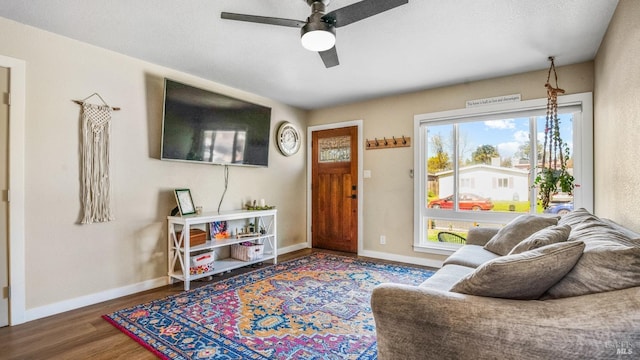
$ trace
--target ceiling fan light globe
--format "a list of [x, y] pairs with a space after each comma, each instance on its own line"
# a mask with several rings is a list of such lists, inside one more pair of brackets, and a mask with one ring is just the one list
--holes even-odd
[[325, 51], [331, 49], [335, 45], [336, 39], [334, 34], [328, 31], [322, 30], [316, 30], [307, 32], [302, 35], [301, 40], [303, 47], [308, 50], [317, 52], [321, 51]]

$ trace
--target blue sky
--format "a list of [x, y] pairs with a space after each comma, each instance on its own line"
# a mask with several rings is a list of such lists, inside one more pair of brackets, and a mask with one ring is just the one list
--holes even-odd
[[[507, 119], [462, 123], [459, 128], [460, 132], [460, 138], [459, 142], [465, 159], [470, 157], [472, 152], [476, 150], [479, 146], [488, 144], [497, 147], [502, 159], [513, 157], [518, 150], [520, 146], [528, 141], [529, 127], [528, 118], [518, 118], [516, 119]], [[560, 130], [563, 138], [570, 148], [574, 145], [571, 138], [572, 130], [572, 114], [561, 114], [560, 117], [561, 126]], [[440, 126], [432, 127], [431, 135], [441, 133], [444, 139], [448, 137], [451, 128], [450, 124]], [[541, 144], [544, 140], [544, 128], [545, 118], [543, 115], [538, 122], [538, 131], [537, 137]], [[433, 153], [430, 143], [430, 154]]]

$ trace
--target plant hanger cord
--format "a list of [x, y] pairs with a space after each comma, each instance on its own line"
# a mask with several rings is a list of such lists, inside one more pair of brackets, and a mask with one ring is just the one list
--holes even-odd
[[[560, 94], [564, 94], [565, 90], [558, 87], [558, 77], [556, 71], [553, 57], [548, 57], [551, 62], [545, 87], [547, 88], [547, 108], [545, 130], [545, 137], [543, 149], [542, 166], [544, 169], [548, 159], [549, 163], [549, 167], [558, 168], [558, 153], [560, 152], [559, 160], [561, 169], [565, 167], [565, 161], [562, 151], [562, 140], [560, 136], [559, 120], [558, 116], [557, 95]], [[552, 86], [550, 82], [551, 71], [553, 71], [555, 79], [555, 87]], [[549, 155], [546, 154], [547, 150], [549, 151]]]
[[[553, 56], [547, 59], [552, 62], [548, 72], [547, 82], [545, 84], [547, 91], [547, 107], [542, 156], [542, 162], [533, 185], [538, 187], [538, 197], [543, 209], [547, 209], [553, 196], [559, 189], [563, 192], [571, 194], [574, 188], [574, 178], [567, 169], [567, 161], [570, 157], [570, 151], [567, 145], [563, 141], [560, 132], [560, 119], [558, 115], [558, 104], [557, 100], [558, 94], [564, 94], [565, 90], [558, 87], [558, 80]], [[553, 71], [555, 79], [555, 88], [551, 84], [551, 71]]]

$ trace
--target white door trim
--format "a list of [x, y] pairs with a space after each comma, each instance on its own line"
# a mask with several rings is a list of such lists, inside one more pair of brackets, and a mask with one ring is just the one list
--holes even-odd
[[312, 187], [312, 132], [316, 131], [356, 126], [357, 130], [358, 166], [358, 188], [357, 192], [358, 208], [358, 250], [358, 254], [361, 254], [363, 250], [363, 164], [364, 153], [363, 130], [363, 120], [352, 120], [343, 122], [319, 125], [311, 126], [307, 128], [307, 247], [312, 248], [311, 226], [312, 222], [312, 195], [311, 191]]
[[17, 325], [25, 322], [26, 299], [25, 270], [25, 151], [26, 95], [26, 65], [25, 61], [0, 55], [0, 66], [9, 68], [9, 86], [11, 97], [11, 104], [9, 108], [9, 222], [9, 283], [10, 287], [9, 306], [9, 325]]

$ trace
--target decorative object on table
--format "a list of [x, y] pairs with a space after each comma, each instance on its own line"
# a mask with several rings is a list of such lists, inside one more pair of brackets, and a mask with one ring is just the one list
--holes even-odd
[[299, 132], [294, 125], [289, 122], [284, 122], [278, 127], [277, 137], [277, 141], [278, 147], [282, 154], [286, 156], [291, 156], [298, 152], [301, 145], [301, 141]]
[[[534, 186], [538, 186], [538, 197], [543, 209], [547, 209], [554, 193], [561, 192], [571, 194], [575, 186], [574, 181], [574, 177], [567, 171], [567, 162], [570, 157], [570, 149], [567, 144], [563, 141], [560, 132], [560, 120], [558, 116], [557, 99], [558, 95], [564, 94], [565, 90], [558, 87], [558, 80], [553, 57], [548, 57], [551, 63], [545, 85], [547, 92], [547, 108], [542, 158], [542, 162], [534, 181]], [[552, 70], [555, 78], [555, 88], [550, 83], [550, 78]]]
[[253, 223], [249, 223], [249, 224], [241, 228], [240, 230], [236, 229], [236, 238], [255, 237], [261, 235], [255, 231], [255, 227]]
[[262, 268], [174, 295], [104, 315], [103, 318], [162, 359], [224, 358], [229, 359], [294, 359], [298, 358], [376, 359], [376, 329], [369, 300], [374, 287], [382, 282], [416, 286], [432, 275], [432, 271], [411, 267], [380, 263], [327, 254], [320, 253]]
[[210, 223], [210, 229], [211, 239], [224, 239], [229, 237], [230, 235], [228, 229], [228, 222], [226, 221], [216, 221]]
[[391, 138], [383, 137], [382, 139], [374, 138], [374, 140], [366, 139], [366, 150], [381, 149], [385, 149], [401, 147], [411, 147], [411, 137], [405, 137], [403, 134], [401, 137], [397, 137], [393, 136]]
[[251, 202], [246, 204], [245, 207], [246, 210], [270, 210], [275, 208], [275, 206], [269, 205], [267, 205], [264, 199], [260, 199], [260, 203], [255, 200]]
[[[88, 224], [96, 222], [107, 222], [114, 219], [110, 208], [111, 204], [110, 194], [111, 192], [110, 171], [110, 137], [111, 111], [120, 109], [109, 106], [97, 92], [81, 100], [73, 100], [83, 106], [81, 115], [82, 123], [81, 174], [81, 182], [82, 224]], [[99, 105], [89, 103], [85, 101], [94, 96], [99, 97], [103, 104]]]
[[175, 196], [181, 215], [188, 215], [196, 213], [196, 209], [193, 202], [191, 194], [189, 189], [175, 189], [174, 192]]

